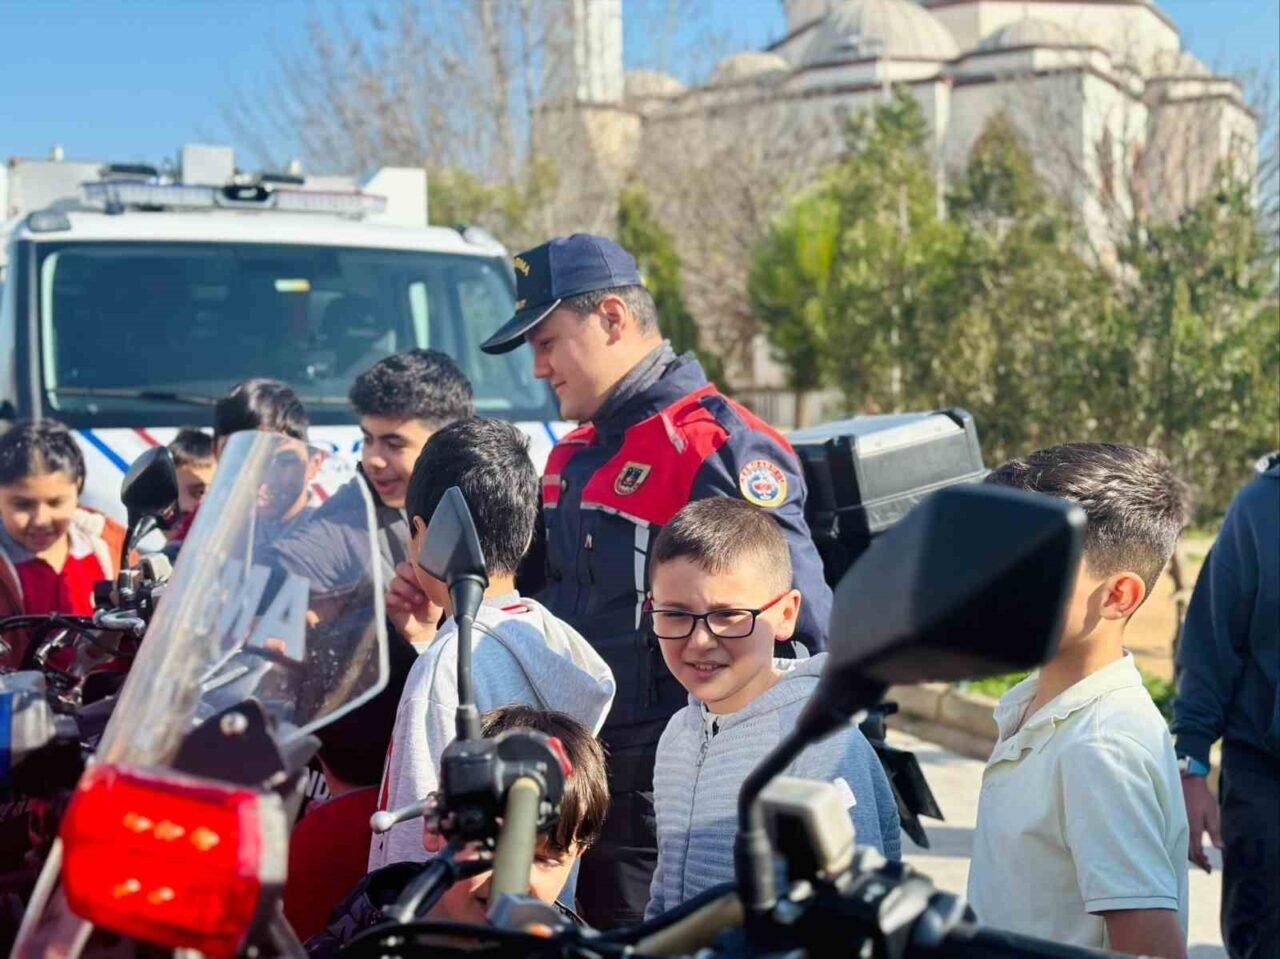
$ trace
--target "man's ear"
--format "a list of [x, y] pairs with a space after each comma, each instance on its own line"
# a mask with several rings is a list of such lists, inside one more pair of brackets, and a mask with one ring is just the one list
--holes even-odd
[[1133, 615], [1145, 599], [1147, 594], [1145, 582], [1139, 575], [1130, 571], [1123, 571], [1109, 577], [1103, 585], [1101, 592], [1102, 599], [1099, 611], [1100, 618], [1114, 620], [1123, 620]]
[[610, 344], [617, 342], [624, 335], [632, 330], [635, 325], [635, 319], [626, 303], [619, 297], [615, 295], [609, 295], [603, 299], [597, 309]]

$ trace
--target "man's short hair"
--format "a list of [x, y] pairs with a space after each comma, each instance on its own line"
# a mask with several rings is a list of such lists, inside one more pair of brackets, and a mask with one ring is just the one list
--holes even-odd
[[282, 381], [265, 378], [253, 378], [238, 384], [214, 405], [213, 425], [215, 441], [241, 431], [263, 431], [281, 434], [303, 442], [307, 441], [309, 418], [306, 408], [292, 388]]
[[748, 563], [779, 590], [789, 589], [793, 580], [791, 561], [787, 542], [776, 520], [764, 510], [737, 498], [716, 497], [692, 502], [683, 507], [660, 532], [653, 547], [652, 567], [680, 558], [687, 559], [709, 574], [716, 575], [734, 571]]
[[511, 729], [529, 729], [559, 739], [572, 766], [572, 772], [566, 781], [559, 819], [543, 835], [557, 852], [570, 852], [576, 842], [579, 852], [592, 846], [599, 838], [609, 802], [605, 755], [600, 744], [587, 728], [566, 714], [519, 705], [509, 705], [486, 713], [481, 720], [483, 738], [492, 738]]
[[203, 430], [195, 428], [182, 428], [168, 445], [169, 450], [176, 468], [188, 467], [211, 463], [215, 458], [213, 437]]
[[417, 515], [427, 524], [447, 489], [457, 485], [467, 501], [490, 575], [515, 572], [531, 542], [539, 504], [539, 477], [528, 455], [528, 439], [508, 422], [476, 418], [456, 421], [436, 431], [426, 443], [415, 464], [406, 492], [406, 511], [411, 521]]
[[632, 285], [593, 291], [565, 299], [562, 305], [572, 310], [581, 317], [585, 317], [596, 311], [605, 298], [616, 295], [626, 304], [636, 319], [638, 328], [643, 332], [658, 331], [659, 323], [656, 306], [652, 295], [644, 286]]
[[1122, 571], [1132, 571], [1143, 579], [1149, 596], [1172, 553], [1189, 514], [1189, 492], [1165, 456], [1156, 450], [1106, 443], [1075, 443], [1040, 450], [1005, 463], [987, 476], [988, 483], [1047, 494], [1080, 505], [1087, 517], [1083, 551], [1088, 570], [1097, 577], [1107, 577]]
[[358, 415], [422, 420], [434, 431], [457, 420], [474, 416], [474, 399], [471, 383], [451, 357], [437, 350], [413, 349], [383, 358], [357, 377], [349, 392], [350, 403]]

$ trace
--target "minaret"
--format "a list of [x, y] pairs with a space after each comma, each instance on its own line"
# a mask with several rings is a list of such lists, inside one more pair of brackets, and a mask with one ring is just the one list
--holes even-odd
[[623, 99], [622, 39], [623, 35], [622, 0], [568, 0], [564, 5], [567, 15], [552, 35], [548, 45], [546, 103], [617, 104]]

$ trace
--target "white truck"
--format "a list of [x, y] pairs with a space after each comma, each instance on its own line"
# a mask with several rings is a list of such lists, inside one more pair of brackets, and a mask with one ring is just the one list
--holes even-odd
[[290, 382], [310, 409], [313, 442], [330, 450], [317, 496], [348, 478], [358, 456], [359, 433], [346, 396], [354, 376], [380, 358], [411, 347], [437, 348], [453, 357], [472, 380], [479, 413], [513, 421], [529, 436], [534, 462], [540, 469], [556, 439], [566, 431], [548, 387], [533, 378], [526, 355], [482, 355], [477, 345], [513, 312], [514, 286], [508, 253], [484, 231], [428, 226], [424, 170], [382, 169], [361, 188], [350, 178], [238, 173], [229, 147], [187, 146], [175, 170], [60, 160], [10, 161], [0, 188], [0, 218], [8, 235], [0, 297], [0, 420], [55, 417], [76, 431], [88, 464], [85, 504], [123, 518], [117, 494], [123, 471], [146, 447], [168, 442], [181, 426], [210, 426], [212, 403], [235, 383], [257, 375]]

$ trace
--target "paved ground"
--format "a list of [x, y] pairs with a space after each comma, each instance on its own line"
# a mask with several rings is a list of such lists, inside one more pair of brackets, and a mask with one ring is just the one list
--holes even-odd
[[[932, 849], [922, 851], [904, 836], [904, 852], [908, 861], [931, 877], [940, 888], [961, 893], [965, 890], [983, 764], [960, 756], [901, 732], [891, 731], [890, 742], [915, 752], [947, 820], [943, 823], [923, 820]], [[1226, 959], [1218, 926], [1220, 898], [1220, 872], [1208, 876], [1197, 869], [1190, 873], [1190, 914], [1189, 959]], [[1217, 852], [1212, 850], [1216, 867], [1220, 868]]]

